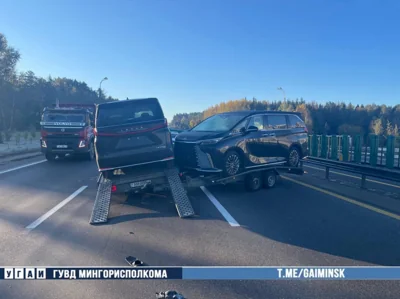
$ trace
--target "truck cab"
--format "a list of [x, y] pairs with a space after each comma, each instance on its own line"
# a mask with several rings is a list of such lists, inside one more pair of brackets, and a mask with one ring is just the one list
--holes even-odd
[[43, 111], [40, 124], [41, 126], [41, 150], [45, 155], [47, 160], [52, 161], [58, 156], [60, 158], [70, 155], [81, 156], [88, 160], [94, 160], [94, 134], [93, 130], [94, 120], [93, 112], [95, 109], [95, 105], [64, 104], [56, 107], [45, 108]]

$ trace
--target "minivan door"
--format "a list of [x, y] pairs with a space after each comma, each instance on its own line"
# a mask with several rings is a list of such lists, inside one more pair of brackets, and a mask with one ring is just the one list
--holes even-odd
[[267, 131], [274, 140], [273, 153], [273, 157], [275, 161], [284, 161], [288, 154], [288, 146], [286, 141], [287, 137], [290, 133], [288, 129], [286, 115], [282, 114], [269, 114], [267, 117]]
[[276, 138], [269, 132], [265, 130], [266, 120], [266, 115], [255, 115], [251, 117], [251, 118], [247, 127], [254, 126], [258, 128], [258, 132], [253, 132], [246, 138], [248, 155], [249, 159], [252, 164], [254, 164], [249, 167], [260, 166], [266, 164], [272, 161], [274, 153], [274, 149], [276, 145]]

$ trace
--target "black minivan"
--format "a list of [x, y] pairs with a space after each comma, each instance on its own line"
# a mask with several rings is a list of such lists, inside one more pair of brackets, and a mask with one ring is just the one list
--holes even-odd
[[199, 172], [222, 172], [226, 175], [233, 176], [244, 170], [263, 166], [279, 162], [286, 161], [288, 166], [294, 167], [298, 166], [300, 159], [308, 155], [308, 134], [306, 126], [299, 113], [289, 112], [263, 111], [234, 111], [211, 116], [200, 123], [189, 131], [181, 133], [176, 137], [174, 151], [176, 164], [183, 170], [195, 170]]
[[173, 160], [173, 147], [171, 135], [167, 122], [160, 104], [157, 98], [148, 98], [144, 99], [138, 99], [110, 102], [98, 105], [96, 111], [95, 142], [96, 158], [99, 171], [105, 171], [122, 168], [142, 166], [147, 165], [153, 168], [157, 164]]

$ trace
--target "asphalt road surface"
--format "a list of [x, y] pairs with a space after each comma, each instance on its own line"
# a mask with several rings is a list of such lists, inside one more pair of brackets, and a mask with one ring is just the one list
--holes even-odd
[[[285, 175], [275, 188], [247, 194], [241, 185], [218, 186], [190, 191], [190, 197], [197, 215], [190, 219], [179, 219], [171, 197], [151, 196], [117, 197], [113, 199], [109, 221], [106, 225], [92, 226], [88, 224], [96, 192], [97, 171], [95, 163], [75, 159], [50, 163], [40, 157], [0, 165], [0, 265], [16, 266], [126, 266], [125, 257], [134, 256], [153, 266], [344, 266], [371, 265], [400, 265], [400, 217], [395, 207], [377, 208], [372, 202], [383, 195], [369, 190], [363, 191], [363, 199], [369, 199], [370, 203], [356, 204], [356, 188], [343, 185], [341, 181], [357, 182], [357, 178], [335, 174], [340, 179], [327, 182], [332, 188], [328, 190], [319, 180], [324, 176], [323, 171], [305, 167], [307, 173], [301, 177]], [[396, 281], [151, 281], [25, 281], [4, 281], [0, 283], [0, 298], [97, 298], [155, 298], [155, 293], [172, 289], [191, 299], [216, 298], [220, 299], [245, 298], [398, 298], [400, 284]], [[400, 193], [400, 189], [396, 184], [387, 185], [376, 182], [369, 182], [379, 189], [395, 194]]]

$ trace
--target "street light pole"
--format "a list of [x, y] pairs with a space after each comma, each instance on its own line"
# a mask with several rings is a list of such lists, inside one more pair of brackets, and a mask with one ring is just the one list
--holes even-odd
[[284, 96], [284, 101], [286, 101], [286, 97], [285, 92], [282, 87], [278, 87], [277, 89], [282, 91]]
[[108, 80], [108, 79], [109, 78], [105, 77], [100, 81], [99, 88], [99, 98], [101, 95], [101, 86], [103, 81]]

